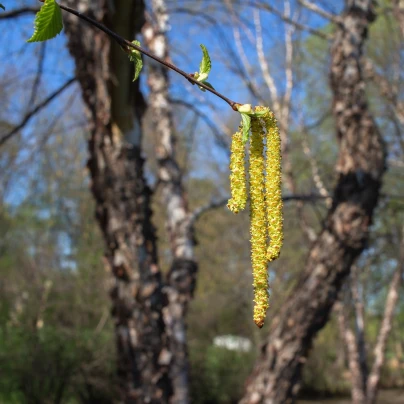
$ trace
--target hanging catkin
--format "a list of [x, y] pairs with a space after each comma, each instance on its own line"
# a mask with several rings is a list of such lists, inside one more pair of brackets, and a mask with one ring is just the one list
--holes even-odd
[[231, 198], [228, 202], [227, 206], [233, 213], [237, 213], [241, 210], [244, 210], [246, 205], [247, 199], [246, 177], [245, 168], [245, 147], [242, 138], [242, 132], [239, 130], [232, 136], [230, 164], [230, 182]]
[[250, 214], [251, 256], [253, 272], [254, 300], [254, 322], [258, 327], [262, 328], [269, 303], [266, 249], [267, 251], [267, 227], [265, 209], [264, 174], [264, 152], [263, 133], [259, 118], [253, 118], [251, 122], [251, 137], [249, 167], [250, 193]]

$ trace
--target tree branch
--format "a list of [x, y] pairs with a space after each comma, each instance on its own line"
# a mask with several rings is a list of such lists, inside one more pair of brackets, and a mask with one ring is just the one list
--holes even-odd
[[192, 75], [187, 73], [171, 63], [136, 45], [119, 35], [102, 24], [83, 14], [78, 11], [63, 5], [59, 5], [61, 9], [78, 17], [79, 18], [96, 27], [114, 39], [122, 48], [125, 52], [130, 53], [130, 48], [134, 49], [181, 75], [190, 82], [199, 86], [212, 93], [229, 104], [234, 111], [237, 111], [237, 109], [241, 104], [231, 100], [207, 85], [195, 79]]
[[0, 147], [4, 145], [11, 137], [24, 127], [29, 120], [36, 114], [50, 103], [54, 99], [73, 83], [77, 79], [74, 77], [70, 79], [63, 85], [58, 89], [52, 93], [44, 100], [33, 109], [25, 115], [21, 122], [6, 134], [0, 137]]
[[10, 19], [28, 14], [33, 14], [38, 13], [39, 9], [35, 7], [25, 7], [17, 9], [6, 12], [1, 12], [0, 15], [0, 20]]
[[254, 7], [263, 9], [270, 12], [275, 15], [279, 17], [286, 23], [293, 25], [297, 29], [302, 31], [306, 31], [323, 39], [328, 40], [332, 38], [332, 36], [312, 28], [304, 25], [295, 21], [270, 5], [266, 3], [256, 3], [252, 2], [249, 4]]
[[316, 4], [311, 2], [312, 1], [304, 0], [298, 0], [299, 3], [307, 9], [316, 13], [322, 17], [331, 21], [335, 23], [340, 23], [341, 19], [337, 16], [323, 9]]

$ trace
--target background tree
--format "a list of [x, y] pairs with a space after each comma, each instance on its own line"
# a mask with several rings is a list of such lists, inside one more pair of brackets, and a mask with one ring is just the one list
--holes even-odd
[[[238, 118], [209, 96], [167, 74], [152, 64], [148, 65], [149, 90], [141, 77], [140, 87], [149, 99], [149, 114], [144, 115], [138, 84], [134, 88], [126, 54], [119, 48], [110, 48], [109, 39], [85, 24], [72, 19], [68, 29], [71, 48], [76, 58], [90, 119], [88, 126], [78, 97], [74, 98], [76, 78], [71, 78], [74, 65], [64, 51], [64, 36], [42, 46], [12, 47], [16, 52], [0, 51], [11, 72], [2, 72], [4, 101], [1, 118], [2, 162], [4, 228], [18, 232], [14, 216], [24, 200], [34, 203], [42, 193], [21, 191], [30, 181], [40, 156], [66, 149], [65, 144], [52, 141], [58, 132], [68, 139], [78, 135], [78, 125], [92, 133], [90, 142], [93, 167], [92, 182], [98, 191], [97, 208], [105, 239], [119, 242], [119, 249], [109, 242], [104, 263], [116, 273], [109, 285], [120, 294], [114, 294], [116, 329], [121, 354], [119, 362], [120, 394], [110, 388], [111, 396], [103, 389], [114, 370], [112, 344], [105, 344], [106, 363], [87, 367], [83, 378], [67, 377], [42, 393], [42, 402], [63, 386], [61, 400], [85, 400], [95, 396], [112, 401], [111, 395], [137, 401], [161, 392], [147, 386], [151, 370], [168, 383], [160, 386], [169, 397], [172, 385], [175, 400], [187, 400], [191, 394], [191, 402], [234, 402], [242, 396], [242, 384], [259, 349], [248, 352], [233, 351], [214, 345], [215, 337], [228, 334], [248, 337], [257, 349], [267, 336], [257, 331], [250, 320], [252, 295], [246, 213], [233, 218], [224, 208], [207, 214], [212, 207], [221, 207], [227, 199], [227, 165], [229, 136], [238, 124]], [[341, 193], [333, 195], [333, 160], [339, 152], [336, 143], [328, 141], [335, 128], [331, 112], [331, 94], [326, 87], [329, 63], [327, 39], [332, 39], [342, 2], [334, 5], [294, 1], [265, 4], [229, 2], [179, 2], [151, 2], [142, 41], [151, 48], [171, 41], [170, 58], [192, 73], [200, 60], [199, 42], [209, 45], [214, 65], [214, 85], [233, 98], [278, 107], [284, 146], [285, 202], [286, 244], [280, 261], [270, 268], [273, 287], [270, 314], [275, 322], [266, 329], [275, 330], [283, 324], [293, 335], [300, 327], [279, 320], [293, 299], [309, 291], [298, 282], [302, 261], [315, 238], [317, 248], [334, 223], [348, 239], [352, 220], [342, 221]], [[385, 208], [387, 202], [400, 210], [400, 197], [395, 189], [400, 183], [400, 62], [391, 43], [399, 28], [393, 26], [368, 39], [358, 95], [367, 79], [369, 104], [389, 148], [388, 159], [393, 165], [387, 175], [382, 207], [374, 218], [374, 234], [367, 243], [368, 251], [355, 265], [361, 270], [360, 280], [364, 293], [368, 350], [374, 344], [393, 267], [387, 265], [396, 261], [397, 243], [390, 250], [382, 240], [392, 240], [394, 231], [387, 223], [393, 211]], [[71, 253], [77, 244], [83, 257], [93, 254], [95, 262], [100, 259], [101, 246], [88, 244], [73, 231], [67, 242], [44, 242], [56, 258], [36, 287], [36, 302], [44, 322], [41, 331], [50, 350], [38, 350], [38, 356], [63, 357], [69, 375], [84, 367], [81, 358], [97, 357], [97, 347], [86, 344], [87, 354], [78, 353], [74, 361], [57, 343], [73, 324], [68, 322], [63, 330], [51, 313], [54, 304], [66, 308], [67, 294], [46, 295], [45, 280], [59, 278], [53, 272], [66, 271], [67, 260], [72, 276], [81, 267], [79, 255]], [[344, 352], [334, 317], [316, 341], [302, 377], [305, 389], [335, 391], [349, 388]], [[119, 11], [138, 2], [112, 7], [95, 1], [88, 6], [73, 4], [132, 40], [135, 36], [133, 18]], [[51, 209], [63, 191], [45, 173], [57, 171], [57, 159], [37, 175], [39, 187], [50, 186], [52, 198], [41, 199], [43, 210], [30, 209], [28, 229], [47, 227], [43, 212]], [[401, 301], [397, 303], [398, 314], [387, 349], [386, 371], [381, 375], [382, 386], [400, 382], [400, 361], [395, 366], [391, 356], [400, 358]], [[94, 324], [82, 322], [80, 328], [111, 332], [102, 299], [106, 274], [94, 271], [100, 283], [84, 301], [97, 307]], [[4, 293], [6, 346], [11, 348], [13, 323], [21, 291], [36, 286], [12, 279], [14, 293]], [[160, 330], [149, 330], [157, 339], [151, 338], [140, 347], [128, 330], [140, 329], [131, 316], [145, 320], [142, 304], [158, 311]], [[151, 287], [148, 277], [140, 278], [137, 240], [152, 241], [151, 219], [157, 228], [159, 249], [148, 250], [158, 266], [146, 265], [146, 275], [151, 271], [156, 275]], [[33, 15], [24, 19], [34, 3], [23, 3], [29, 7], [0, 14], [6, 32], [13, 32], [18, 44], [18, 27], [27, 27], [20, 43], [30, 35]], [[33, 253], [28, 246], [13, 244], [0, 268], [12, 274], [19, 265], [16, 259]], [[32, 394], [13, 381], [33, 371], [22, 365], [10, 372], [7, 397], [18, 392], [18, 402]], [[195, 299], [189, 310], [190, 393], [188, 389], [184, 316], [195, 286], [197, 261], [200, 268]], [[142, 386], [132, 388], [139, 379], [131, 364], [138, 352], [159, 359], [147, 367]], [[59, 159], [85, 190], [88, 179], [79, 167], [86, 158], [81, 148], [77, 166], [68, 159]], [[147, 187], [156, 214], [136, 222], [137, 208], [151, 205], [143, 197]], [[280, 387], [289, 396], [294, 366], [300, 371], [302, 362], [293, 361]], [[20, 316], [20, 325], [35, 336], [38, 315]], [[20, 338], [2, 359], [10, 365], [10, 357], [32, 345]], [[130, 289], [142, 284], [146, 291], [156, 291], [144, 298], [131, 298]], [[71, 201], [54, 215], [66, 218], [78, 195], [68, 190]], [[371, 27], [379, 26], [379, 20], [391, 18], [390, 7], [375, 10], [380, 16]], [[362, 185], [348, 175], [348, 182], [360, 187], [349, 198], [362, 201]], [[328, 303], [336, 297], [335, 284], [324, 297]], [[305, 279], [325, 282], [315, 270]], [[80, 318], [81, 305], [76, 305], [70, 316]], [[339, 277], [330, 269], [330, 283], [346, 273], [346, 266]], [[133, 268], [134, 278], [124, 278], [126, 268]], [[320, 324], [312, 329], [305, 323], [311, 339]], [[249, 384], [260, 383], [260, 377], [249, 377]], [[314, 288], [314, 297], [329, 289]], [[24, 95], [28, 105], [14, 101]], [[52, 128], [52, 115], [61, 129]], [[335, 204], [327, 215], [328, 204], [334, 199]], [[93, 206], [86, 200], [87, 215]], [[356, 254], [363, 245], [348, 252]], [[278, 360], [276, 373], [283, 368]], [[278, 359], [289, 352], [281, 350]], [[136, 97], [134, 112], [131, 97]], [[167, 22], [168, 13], [174, 30]], [[325, 316], [311, 319], [325, 321]], [[262, 378], [268, 373], [264, 365]]]

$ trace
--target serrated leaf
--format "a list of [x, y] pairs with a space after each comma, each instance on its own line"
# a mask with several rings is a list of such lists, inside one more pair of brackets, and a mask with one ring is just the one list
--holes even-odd
[[207, 49], [202, 43], [200, 46], [202, 50], [203, 54], [203, 56], [202, 60], [200, 64], [199, 73], [201, 75], [206, 74], [206, 77], [207, 79], [211, 69], [211, 60]]
[[4, 11], [5, 10], [5, 6], [4, 8], [3, 4], [0, 3], [0, 9], [1, 7]]
[[45, 1], [39, 12], [36, 15], [34, 26], [35, 28], [34, 33], [30, 39], [26, 42], [35, 42], [44, 41], [52, 38], [56, 36], [60, 33], [63, 28], [62, 15], [61, 10], [59, 6], [55, 0], [45, 0]]
[[248, 114], [244, 113], [241, 113], [242, 121], [242, 132], [243, 130], [242, 139], [245, 144], [248, 140], [251, 126], [251, 118]]
[[[132, 62], [134, 62], [135, 67], [134, 76], [133, 82], [137, 80], [139, 76], [143, 66], [143, 60], [142, 62], [141, 52], [132, 48], [130, 49], [131, 53], [129, 57]], [[140, 42], [136, 40], [135, 39], [132, 43], [138, 46], [140, 46]]]

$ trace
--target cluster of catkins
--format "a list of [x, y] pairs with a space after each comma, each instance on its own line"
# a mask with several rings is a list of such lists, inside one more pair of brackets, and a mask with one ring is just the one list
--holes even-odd
[[[269, 306], [269, 290], [267, 264], [279, 257], [283, 239], [283, 225], [282, 210], [283, 206], [281, 192], [281, 161], [280, 136], [275, 117], [268, 108], [257, 106], [254, 111], [260, 113], [259, 117], [252, 115], [249, 156], [249, 174], [251, 253], [254, 284], [254, 322], [259, 328], [263, 326], [266, 313]], [[233, 135], [231, 148], [230, 171], [230, 185], [232, 198], [228, 202], [228, 207], [232, 212], [236, 213], [245, 208], [247, 200], [247, 190], [245, 164], [245, 147], [243, 142], [241, 126], [238, 132]]]

